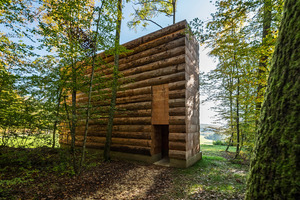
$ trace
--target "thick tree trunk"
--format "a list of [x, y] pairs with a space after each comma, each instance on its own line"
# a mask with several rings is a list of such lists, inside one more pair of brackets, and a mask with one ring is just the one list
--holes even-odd
[[300, 180], [300, 136], [299, 128], [300, 110], [299, 104], [300, 100], [299, 90], [300, 92], [300, 54], [299, 50], [300, 40], [300, 0], [285, 0], [284, 14], [279, 32], [278, 42], [274, 53], [264, 102], [262, 106], [257, 139], [254, 151], [254, 158], [251, 163], [250, 173], [248, 181], [248, 188], [246, 194], [246, 199], [252, 200], [261, 199], [295, 199], [299, 198], [300, 194], [299, 184]]
[[120, 35], [121, 28], [122, 12], [122, 0], [118, 0], [118, 12], [117, 17], [118, 17], [117, 21], [116, 30], [115, 49], [113, 74], [113, 78], [112, 93], [110, 110], [109, 115], [109, 119], [107, 129], [106, 141], [104, 151], [104, 160], [109, 162], [110, 158], [110, 151], [112, 134], [114, 114], [116, 105], [116, 99], [118, 83], [118, 78], [119, 68], [118, 70], [119, 64], [119, 55]]

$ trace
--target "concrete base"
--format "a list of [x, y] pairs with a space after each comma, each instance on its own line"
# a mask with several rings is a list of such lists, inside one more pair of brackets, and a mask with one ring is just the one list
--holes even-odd
[[172, 167], [183, 168], [187, 168], [193, 165], [194, 164], [198, 161], [202, 159], [202, 153], [201, 151], [195, 155], [187, 160], [183, 160], [175, 159], [170, 158], [170, 166]]
[[155, 165], [167, 167], [170, 167], [170, 159], [168, 158], [164, 158], [158, 161], [153, 163]]
[[[191, 166], [201, 159], [202, 157], [202, 152], [200, 152], [187, 160], [185, 160], [175, 159], [171, 158], [167, 160], [169, 162], [166, 162], [166, 159], [162, 159], [161, 153], [151, 156], [137, 154], [127, 153], [112, 151], [111, 152], [111, 157], [116, 159], [127, 160], [140, 161], [146, 163], [159, 165], [163, 166], [181, 168], [187, 168]], [[103, 154], [103, 150], [99, 149], [87, 148], [87, 150], [91, 152], [96, 151], [102, 155]], [[61, 148], [69, 148], [69, 146], [67, 145], [61, 145]]]
[[[162, 155], [158, 154], [151, 156], [149, 156], [137, 154], [126, 153], [120, 152], [111, 151], [111, 157], [114, 158], [128, 160], [141, 161], [147, 163], [153, 163], [157, 161], [162, 157], [160, 156]], [[103, 153], [103, 150], [102, 151]]]

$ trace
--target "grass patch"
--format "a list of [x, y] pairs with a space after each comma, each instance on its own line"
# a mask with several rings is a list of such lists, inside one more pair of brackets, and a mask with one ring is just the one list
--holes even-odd
[[[36, 134], [28, 136], [26, 135], [11, 134], [10, 136], [0, 136], [0, 146], [12, 147], [17, 148], [29, 148], [48, 147], [52, 147], [53, 139], [53, 135], [51, 134]], [[59, 138], [58, 134], [56, 134], [55, 147], [58, 148], [59, 146]]]
[[[246, 187], [246, 178], [248, 171], [248, 166], [239, 164], [232, 163], [227, 157], [225, 152], [226, 146], [212, 145], [201, 145], [201, 150], [203, 154], [202, 160], [198, 161], [194, 166], [186, 169], [176, 169], [173, 174], [174, 178], [174, 185], [169, 195], [173, 199], [243, 199]], [[235, 147], [230, 147], [228, 152], [235, 153]]]

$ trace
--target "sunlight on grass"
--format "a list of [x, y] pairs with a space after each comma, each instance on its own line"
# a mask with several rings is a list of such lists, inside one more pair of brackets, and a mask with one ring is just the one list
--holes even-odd
[[[19, 136], [19, 135], [7, 137], [0, 137], [0, 146], [5, 146], [19, 148], [19, 147], [26, 148], [48, 147], [52, 147], [52, 145], [53, 138], [52, 134], [35, 134], [37, 135], [25, 136]], [[59, 141], [58, 134], [56, 134], [56, 139], [55, 143], [56, 143], [55, 147], [59, 147]]]
[[[224, 152], [227, 146], [211, 145], [201, 145], [202, 149], [203, 155], [202, 159], [193, 166], [189, 168], [185, 169], [179, 169], [175, 172], [180, 177], [175, 179], [176, 196], [172, 196], [172, 199], [242, 199], [246, 188], [246, 178], [248, 167], [244, 165], [233, 163], [225, 157], [222, 157], [227, 154]], [[235, 151], [235, 147], [230, 147], [229, 149], [230, 153]]]

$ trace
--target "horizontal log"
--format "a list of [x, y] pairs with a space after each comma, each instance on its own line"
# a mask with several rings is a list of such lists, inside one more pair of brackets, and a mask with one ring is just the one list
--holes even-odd
[[125, 97], [129, 97], [138, 95], [147, 94], [151, 94], [151, 86], [147, 86], [147, 87], [138, 88], [134, 89], [129, 89], [121, 91], [118, 91], [117, 94], [117, 98]]
[[[173, 35], [168, 35], [163, 38], [166, 42], [162, 44], [161, 41], [163, 40], [161, 39], [154, 41], [152, 41], [150, 46], [149, 44], [137, 47], [133, 49], [130, 50], [133, 52], [128, 53], [126, 57], [121, 58], [119, 63], [120, 65], [120, 69], [121, 71], [127, 69], [126, 65], [122, 64], [127, 64], [133, 62], [142, 58], [148, 57], [158, 53], [165, 52], [171, 49], [174, 49], [178, 47], [185, 46], [185, 38], [183, 37], [182, 36], [181, 32], [177, 32]], [[148, 49], [144, 49], [147, 45]], [[170, 41], [166, 41], [167, 38]], [[153, 47], [151, 48], [149, 50], [149, 47]]]
[[152, 98], [151, 94], [142, 94], [144, 95], [139, 95], [127, 97], [119, 98], [116, 99], [116, 103], [119, 104], [133, 103], [140, 102], [151, 101], [152, 99]]
[[139, 88], [141, 87], [157, 85], [165, 84], [176, 81], [185, 80], [185, 72], [179, 72], [179, 73], [163, 76], [149, 79], [132, 83], [123, 85], [121, 87], [125, 89]]
[[169, 157], [171, 158], [183, 160], [186, 160], [186, 153], [185, 151], [175, 150], [169, 150]]
[[[113, 128], [113, 132], [117, 131], [122, 132], [151, 132], [152, 130], [152, 126], [150, 125], [114, 125]], [[97, 131], [95, 130], [101, 131], [105, 131], [107, 130], [107, 126], [105, 125], [90, 125], [89, 127], [89, 131]], [[77, 131], [81, 132], [84, 131], [85, 126], [79, 126], [81, 127], [77, 127]]]
[[[112, 138], [112, 145], [126, 145], [146, 147], [150, 147], [151, 145], [151, 140], [140, 139], [122, 138]], [[96, 143], [100, 143], [104, 144], [106, 140], [106, 137], [89, 136], [86, 141], [87, 143], [91, 142]], [[78, 142], [82, 142], [84, 137], [82, 136], [76, 136], [76, 141]]]
[[117, 109], [122, 110], [126, 109], [127, 110], [136, 110], [147, 109], [151, 109], [152, 105], [151, 107], [151, 101], [147, 102], [142, 102], [132, 103], [117, 105], [116, 106]]
[[170, 108], [181, 107], [185, 107], [185, 99], [169, 99], [169, 106]]
[[177, 31], [182, 30], [184, 35], [184, 33], [186, 26], [186, 21], [182, 21], [170, 26], [147, 35], [130, 42], [124, 44], [123, 46], [124, 46], [129, 49], [131, 49], [144, 43], [147, 43], [153, 40], [155, 40], [166, 35], [173, 33]]
[[114, 120], [113, 120], [115, 125], [151, 125], [151, 117], [128, 117], [126, 118], [114, 118]]
[[[183, 21], [176, 24], [169, 27], [170, 28], [165, 28], [155, 32], [142, 37], [124, 44], [122, 46], [126, 47], [125, 48], [133, 50], [132, 52], [129, 52], [125, 55], [120, 55], [121, 60], [123, 57], [137, 53], [140, 51], [145, 51], [145, 50], [153, 47], [153, 45], [151, 45], [154, 41], [158, 44], [163, 44], [173, 39], [174, 38], [175, 39], [180, 37], [184, 37], [185, 34], [186, 22]], [[101, 57], [107, 62], [109, 62], [113, 61], [113, 55], [107, 55], [106, 51], [101, 53], [97, 55]]]
[[[112, 133], [112, 137], [115, 138], [123, 138], [140, 139], [151, 139], [151, 132], [121, 132], [115, 131], [113, 132]], [[107, 131], [101, 131], [97, 130], [99, 131], [90, 131], [88, 132], [88, 136], [95, 136], [102, 137], [106, 137]], [[81, 132], [78, 132], [78, 135], [82, 135], [85, 133]]]
[[169, 144], [169, 149], [172, 150], [176, 150], [185, 151], [186, 149], [186, 144], [185, 142], [181, 142], [177, 141], [176, 142], [170, 141]]
[[174, 74], [179, 72], [183, 72], [185, 69], [185, 64], [179, 64], [177, 65], [173, 65], [168, 67], [157, 69], [150, 71], [129, 76], [124, 77], [125, 81], [128, 81], [135, 82], [147, 79], [163, 76], [171, 74]]
[[[119, 65], [119, 70], [121, 74], [125, 77], [129, 75], [131, 75], [155, 69], [162, 68], [168, 66], [180, 64], [185, 62], [185, 46], [181, 46], [170, 50], [142, 58], [141, 58], [130, 63], [126, 63], [121, 65]], [[103, 74], [107, 75], [104, 77], [109, 80], [112, 76], [112, 68], [108, 67], [105, 71], [101, 71], [101, 75]], [[95, 72], [95, 76], [97, 76], [99, 72]]]
[[186, 133], [169, 133], [169, 141], [180, 141], [185, 142], [186, 140]]
[[169, 125], [169, 132], [172, 133], [170, 132], [175, 133], [186, 133], [186, 125]]
[[172, 116], [185, 116], [186, 108], [184, 107], [175, 107], [173, 108], [169, 108], [169, 115]]
[[137, 67], [132, 68], [127, 70], [121, 71], [122, 75], [125, 77], [136, 74], [142, 73], [147, 71], [151, 71], [156, 69], [163, 68], [180, 64], [185, 63], [185, 54], [169, 58], [166, 58], [152, 63]]
[[[121, 97], [122, 96], [126, 96], [127, 97], [123, 97], [117, 98], [117, 104], [133, 103], [138, 102], [151, 101], [152, 99], [151, 94], [152, 93], [139, 95], [134, 95], [141, 93], [146, 92], [148, 93], [149, 91], [151, 92], [151, 87], [146, 87], [148, 88], [142, 88], [141, 90], [137, 89], [132, 89], [128, 91], [127, 90], [119, 93]], [[172, 99], [185, 98], [185, 90], [174, 90], [169, 92], [169, 98]], [[96, 102], [92, 102], [92, 106], [94, 107], [103, 106], [109, 106], [110, 104], [110, 99], [106, 100], [104, 100]], [[84, 106], [85, 106], [83, 100], [87, 101], [87, 98], [83, 97], [82, 96], [81, 100], [77, 100], [84, 104], [81, 105]], [[178, 106], [178, 102], [174, 101], [174, 106]], [[126, 95], [132, 94], [131, 96], [128, 96]], [[105, 109], [101, 110], [104, 111], [105, 111]], [[68, 102], [71, 103], [71, 102], [72, 101]]]
[[151, 140], [139, 139], [123, 138], [112, 138], [112, 144], [125, 145], [138, 146], [147, 147], [151, 147]]
[[175, 90], [169, 91], [169, 99], [176, 99], [185, 98], [185, 92], [186, 94], [185, 89], [180, 89], [182, 90]]
[[184, 46], [180, 46], [175, 48], [174, 48], [158, 53], [152, 52], [156, 54], [148, 55], [147, 57], [143, 57], [128, 63], [121, 64], [119, 65], [119, 69], [121, 72], [127, 69], [130, 69], [135, 67], [144, 65], [158, 61], [162, 60], [163, 59], [169, 58], [185, 54], [185, 51], [186, 47]]
[[[151, 101], [147, 101], [149, 102], [141, 102], [131, 103], [116, 105], [116, 116], [118, 113], [122, 113], [123, 115], [126, 113], [127, 113], [131, 116], [133, 115], [134, 117], [134, 112], [137, 111], [137, 115], [139, 115], [138, 110], [148, 110], [152, 108], [151, 103]], [[108, 117], [108, 113], [110, 109], [110, 106], [106, 105], [100, 105], [102, 106], [97, 105], [93, 105], [92, 110], [91, 108], [92, 118]], [[82, 113], [81, 116], [83, 120], [86, 117], [85, 108], [80, 108], [82, 109], [77, 109], [78, 113]]]
[[[120, 55], [120, 58], [119, 63], [122, 64], [131, 62], [137, 59], [151, 55], [154, 53], [157, 53], [180, 46], [184, 46], [185, 44], [185, 38], [183, 33], [182, 35], [182, 29], [171, 34], [166, 35], [153, 41], [146, 43], [140, 45], [131, 49], [130, 48], [130, 52], [128, 52], [124, 55]], [[113, 56], [109, 56], [104, 59], [106, 63], [113, 64], [114, 59]], [[88, 73], [92, 72], [90, 68], [87, 72]]]
[[151, 109], [145, 109], [141, 110], [128, 110], [120, 111], [116, 111], [115, 116], [115, 118], [124, 117], [147, 117], [151, 116]]
[[[116, 125], [147, 125], [147, 124], [151, 125], [151, 117], [127, 117], [125, 118], [114, 118], [113, 120], [113, 124]], [[102, 119], [93, 119], [89, 120], [89, 125], [106, 124], [108, 123], [108, 119], [106, 118]], [[82, 120], [77, 122], [77, 126], [80, 126], [85, 125], [86, 121], [84, 120]]]
[[[137, 146], [123, 145], [112, 144], [111, 147], [111, 151], [113, 151], [125, 153], [139, 154], [144, 155], [149, 155], [150, 157], [150, 148], [148, 147], [141, 147]], [[86, 145], [87, 148], [104, 149], [104, 143], [87, 142]], [[76, 146], [80, 147], [82, 146], [82, 142], [77, 141], [76, 144]]]
[[185, 89], [185, 84], [186, 84], [185, 80], [181, 81], [177, 81], [172, 83], [169, 83], [169, 89], [170, 91], [175, 90]]
[[117, 144], [113, 145], [112, 144], [111, 149], [112, 151], [116, 151], [124, 153], [129, 153], [136, 154], [149, 155], [149, 156], [151, 155], [150, 151], [150, 147], [131, 146], [129, 145], [115, 145]]
[[[117, 112], [124, 112], [138, 110], [142, 110], [151, 109], [151, 101], [147, 101], [149, 102], [141, 102], [131, 103], [116, 105], [116, 108], [115, 108]], [[109, 116], [108, 115], [109, 109], [110, 111], [110, 106], [106, 105], [93, 105], [92, 113], [101, 115], [105, 117]], [[78, 111], [82, 112], [81, 110], [83, 109], [83, 108], [80, 110], [79, 108]]]
[[174, 125], [185, 125], [186, 121], [185, 123], [186, 117], [184, 116], [170, 116], [169, 119], [169, 124]]

